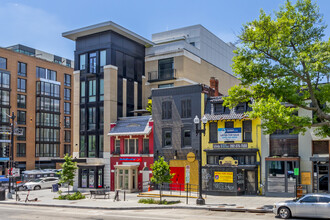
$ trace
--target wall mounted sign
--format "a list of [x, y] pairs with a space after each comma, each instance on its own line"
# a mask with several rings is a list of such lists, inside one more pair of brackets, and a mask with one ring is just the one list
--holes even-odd
[[242, 141], [242, 135], [241, 128], [218, 128], [218, 141]]
[[233, 183], [233, 172], [214, 172], [214, 182], [230, 183]]
[[246, 143], [235, 143], [231, 144], [213, 144], [213, 148], [215, 149], [228, 148], [248, 148], [248, 144]]
[[190, 162], [194, 162], [195, 160], [195, 154], [193, 152], [189, 152], [187, 155], [187, 161]]
[[119, 161], [124, 162], [141, 162], [142, 160], [142, 158], [140, 157], [121, 157], [120, 156]]
[[304, 185], [311, 185], [311, 172], [301, 172], [301, 184]]
[[299, 168], [294, 168], [294, 174], [295, 176], [299, 176]]
[[237, 166], [238, 164], [238, 160], [235, 160], [231, 157], [226, 157], [222, 160], [219, 160], [219, 165], [226, 166]]
[[188, 165], [186, 165], [185, 180], [186, 185], [188, 183], [190, 183], [190, 166]]

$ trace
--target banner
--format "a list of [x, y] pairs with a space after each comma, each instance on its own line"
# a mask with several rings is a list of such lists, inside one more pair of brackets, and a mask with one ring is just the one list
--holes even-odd
[[230, 183], [233, 183], [233, 172], [214, 172], [214, 182]]
[[242, 141], [242, 135], [241, 128], [218, 128], [218, 141]]

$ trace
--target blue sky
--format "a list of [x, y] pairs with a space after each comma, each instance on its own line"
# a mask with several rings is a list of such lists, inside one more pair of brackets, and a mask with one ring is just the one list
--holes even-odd
[[[60, 35], [64, 32], [74, 29], [110, 20], [150, 40], [152, 34], [163, 31], [196, 24], [201, 24], [220, 38], [226, 42], [236, 42], [236, 36], [239, 32], [243, 24], [258, 17], [260, 9], [264, 9], [267, 13], [271, 13], [279, 8], [279, 5], [284, 5], [284, 0], [176, 0], [166, 0], [161, 1], [155, 0], [74, 0], [0, 0], [0, 24], [1, 28], [0, 41], [0, 46], [4, 47], [16, 44], [22, 44], [64, 57], [73, 59], [74, 42], [64, 38]], [[316, 0], [315, 2], [319, 5], [320, 11], [324, 16], [324, 20], [326, 24], [330, 24], [330, 0]], [[330, 26], [326, 31], [326, 37], [330, 37]]]

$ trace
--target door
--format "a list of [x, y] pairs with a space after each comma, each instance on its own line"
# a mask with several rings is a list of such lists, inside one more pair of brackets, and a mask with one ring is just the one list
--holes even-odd
[[316, 206], [318, 201], [318, 197], [314, 196], [307, 196], [305, 197], [304, 197], [297, 202], [294, 216], [305, 217], [314, 217], [316, 213]]
[[171, 190], [184, 191], [185, 189], [184, 184], [185, 186], [185, 168], [183, 167], [170, 167], [170, 173], [174, 174], [174, 177], [171, 179], [172, 183], [170, 184], [170, 188]]
[[256, 171], [252, 170], [254, 171], [246, 171], [245, 176], [245, 194], [248, 195], [255, 195], [257, 191], [256, 188]]
[[150, 181], [149, 176], [149, 172], [148, 167], [147, 169], [142, 171], [142, 190], [144, 191], [148, 191], [148, 182]]

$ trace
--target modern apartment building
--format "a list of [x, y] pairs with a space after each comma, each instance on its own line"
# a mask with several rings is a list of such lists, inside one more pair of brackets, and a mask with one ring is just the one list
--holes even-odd
[[110, 21], [66, 32], [61, 35], [66, 38], [75, 41], [76, 47], [75, 53], [74, 90], [74, 103], [73, 107], [74, 117], [74, 144], [73, 157], [79, 158], [77, 179], [74, 187], [83, 191], [92, 188], [99, 188], [110, 186], [110, 149], [110, 139], [108, 135], [111, 123], [115, 123], [119, 117], [134, 116], [133, 110], [142, 109], [142, 94], [144, 69], [145, 47], [154, 43]]
[[[22, 170], [28, 170], [38, 168], [53, 168], [60, 167], [52, 160], [62, 158], [65, 153], [71, 154], [72, 150], [71, 113], [71, 103], [73, 82], [71, 78], [73, 69], [69, 67], [68, 60], [61, 58], [61, 63], [56, 61], [61, 57], [52, 55], [54, 59], [50, 59], [49, 54], [21, 45], [18, 45], [7, 48], [0, 48], [0, 125], [1, 129], [0, 136], [0, 148], [10, 145], [10, 135], [6, 132], [10, 126], [11, 122], [8, 116], [13, 112], [17, 116], [15, 120], [15, 127], [23, 131], [23, 135], [15, 136], [14, 143], [14, 160], [18, 162], [18, 167]], [[4, 173], [5, 162], [0, 165], [2, 173]]]
[[151, 96], [151, 89], [187, 85], [200, 83], [207, 85], [210, 77], [216, 77], [219, 81], [219, 93], [226, 95], [230, 87], [239, 83], [239, 81], [233, 74], [231, 67], [235, 46], [224, 42], [208, 30], [201, 25], [195, 25], [158, 33], [152, 35], [153, 46], [146, 49], [146, 56], [145, 60], [146, 64], [145, 72], [146, 76], [146, 81], [145, 100]]

